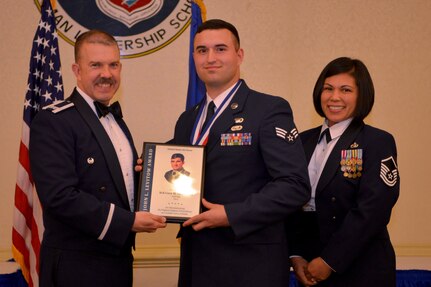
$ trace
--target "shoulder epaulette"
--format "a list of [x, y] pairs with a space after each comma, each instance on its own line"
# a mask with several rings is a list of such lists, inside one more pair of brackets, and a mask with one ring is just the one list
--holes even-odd
[[62, 101], [57, 102], [44, 107], [43, 109], [49, 110], [50, 111], [55, 114], [59, 112], [63, 111], [69, 108], [74, 106], [74, 103], [70, 101], [66, 100], [62, 100]]

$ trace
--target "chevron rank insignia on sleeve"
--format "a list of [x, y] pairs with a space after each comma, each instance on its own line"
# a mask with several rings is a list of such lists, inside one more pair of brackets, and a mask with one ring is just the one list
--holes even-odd
[[294, 128], [289, 132], [281, 128], [277, 127], [275, 127], [276, 136], [277, 136], [283, 139], [289, 143], [294, 143], [298, 136], [298, 132], [296, 128]]
[[381, 161], [381, 165], [380, 176], [384, 183], [389, 186], [392, 187], [397, 183], [398, 179], [398, 170], [395, 161], [391, 155], [390, 157], [385, 159]]

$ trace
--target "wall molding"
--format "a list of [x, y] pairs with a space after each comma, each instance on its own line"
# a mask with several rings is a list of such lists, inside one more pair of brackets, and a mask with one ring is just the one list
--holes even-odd
[[[143, 245], [135, 247], [134, 256], [135, 257], [134, 266], [135, 268], [174, 267], [178, 267], [179, 265], [180, 248], [179, 245]], [[425, 257], [431, 257], [431, 245], [394, 245], [396, 256], [399, 257], [407, 257], [411, 258], [418, 257], [422, 258]]]
[[180, 247], [178, 243], [173, 245], [148, 245], [136, 246], [136, 250], [133, 252], [134, 258], [134, 268], [152, 268], [175, 267], [179, 267]]
[[431, 246], [429, 245], [396, 245], [395, 247], [394, 245], [396, 256], [399, 257], [431, 257]]
[[[180, 248], [179, 244], [171, 244], [169, 245], [142, 245], [136, 246], [136, 249], [133, 253], [135, 259], [134, 262], [134, 268], [154, 268], [175, 267], [179, 267]], [[397, 257], [431, 257], [431, 245], [398, 245], [394, 246]], [[11, 249], [0, 249], [0, 261], [6, 261], [12, 258], [12, 254]]]

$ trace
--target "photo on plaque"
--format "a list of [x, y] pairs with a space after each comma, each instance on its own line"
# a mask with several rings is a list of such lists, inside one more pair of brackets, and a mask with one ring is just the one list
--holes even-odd
[[145, 142], [143, 148], [143, 162], [139, 185], [138, 196], [138, 209], [141, 211], [147, 211], [154, 214], [166, 217], [168, 223], [180, 223], [195, 215], [199, 214], [201, 210], [201, 204], [204, 174], [205, 152], [204, 146], [198, 146], [176, 145], [160, 143]]

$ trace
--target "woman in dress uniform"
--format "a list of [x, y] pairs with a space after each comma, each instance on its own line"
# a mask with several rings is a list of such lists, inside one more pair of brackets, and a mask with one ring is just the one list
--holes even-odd
[[374, 89], [372, 80], [366, 67], [360, 60], [342, 57], [332, 61], [323, 69], [314, 87], [313, 96], [315, 111], [325, 119], [321, 126], [302, 132], [301, 139], [307, 156], [310, 181], [312, 188], [312, 198], [302, 209], [292, 217], [288, 229], [290, 240], [290, 257], [297, 279], [305, 286], [367, 286], [395, 286], [395, 255], [387, 229], [392, 209], [398, 199], [399, 191], [399, 180], [396, 145], [393, 136], [387, 132], [365, 124], [363, 120], [371, 111], [374, 101]]

